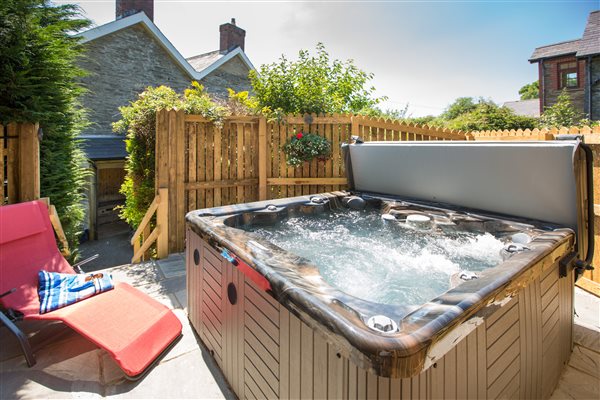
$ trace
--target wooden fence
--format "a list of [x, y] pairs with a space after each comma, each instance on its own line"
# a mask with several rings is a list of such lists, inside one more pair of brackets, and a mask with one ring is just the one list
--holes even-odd
[[584, 135], [586, 142], [600, 144], [600, 125], [592, 127], [587, 126], [583, 127], [570, 127], [552, 128], [516, 130], [501, 130], [479, 131], [474, 131], [466, 134], [470, 140], [554, 140], [555, 136], [565, 134], [579, 134]]
[[[284, 123], [268, 122], [264, 117], [236, 116], [227, 118], [221, 128], [199, 115], [186, 115], [183, 111], [164, 110], [157, 112], [156, 155], [156, 189], [169, 188], [169, 251], [182, 251], [184, 244], [184, 216], [188, 211], [201, 208], [338, 190], [346, 186], [344, 166], [339, 144], [349, 140], [351, 135], [359, 135], [365, 140], [466, 140], [463, 133], [443, 129], [429, 128], [372, 118], [343, 115], [312, 115], [304, 117], [289, 116]], [[313, 161], [296, 168], [286, 165], [282, 145], [298, 132], [319, 134], [332, 143], [332, 157], [325, 161]]]
[[38, 125], [31, 123], [10, 123], [6, 126], [0, 124], [0, 205], [9, 204], [33, 200], [40, 197], [39, 145], [38, 132]]

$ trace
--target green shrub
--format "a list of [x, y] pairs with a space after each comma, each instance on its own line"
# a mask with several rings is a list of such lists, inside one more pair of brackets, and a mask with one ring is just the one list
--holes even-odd
[[472, 111], [462, 114], [455, 118], [445, 123], [445, 127], [466, 132], [475, 131], [517, 129], [532, 129], [536, 127], [537, 123], [537, 118], [516, 115], [512, 110], [506, 107], [500, 107], [491, 102], [481, 102]]
[[85, 116], [78, 100], [82, 90], [77, 81], [85, 73], [75, 64], [82, 51], [79, 39], [70, 34], [89, 26], [89, 21], [80, 17], [79, 9], [73, 5], [56, 5], [46, 0], [2, 0], [0, 4], [0, 82], [0, 122], [38, 122], [44, 133], [40, 146], [40, 184], [42, 197], [49, 197], [56, 207], [73, 254], [72, 259], [77, 258], [77, 245], [84, 214], [82, 203], [86, 176], [85, 167], [86, 161], [77, 141], [77, 136], [85, 124]]
[[182, 106], [181, 99], [173, 89], [163, 86], [154, 88], [150, 87], [138, 96], [137, 100], [129, 105], [118, 109], [121, 113], [121, 120], [113, 124], [113, 129], [118, 132], [126, 132], [126, 147], [128, 155], [125, 166], [126, 175], [120, 191], [125, 197], [125, 203], [120, 212], [120, 217], [134, 227], [138, 226], [154, 197], [155, 159], [156, 111], [165, 108], [177, 108]]
[[259, 71], [251, 71], [249, 76], [260, 109], [265, 113], [271, 113], [277, 115], [289, 114], [334, 113], [358, 113], [365, 110], [374, 108], [383, 98], [373, 97], [374, 87], [368, 85], [374, 75], [365, 72], [355, 66], [352, 60], [345, 61], [331, 60], [323, 44], [319, 43], [316, 50], [317, 54], [312, 56], [308, 50], [300, 50], [298, 61], [290, 61], [283, 54], [278, 62], [261, 66]]
[[569, 94], [565, 88], [560, 93], [554, 105], [546, 108], [540, 118], [539, 126], [548, 128], [555, 127], [565, 127], [589, 125], [592, 122], [585, 118], [584, 114], [576, 110]]

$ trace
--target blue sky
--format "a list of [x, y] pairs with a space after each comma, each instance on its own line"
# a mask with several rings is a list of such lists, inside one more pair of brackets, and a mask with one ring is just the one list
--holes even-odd
[[[523, 85], [537, 79], [537, 68], [527, 61], [535, 47], [581, 37], [589, 12], [600, 8], [600, 1], [369, 1], [245, 1], [155, 0], [155, 23], [185, 57], [217, 49], [220, 24], [236, 18], [238, 26], [246, 30], [246, 52], [255, 66], [276, 61], [282, 53], [294, 59], [300, 49], [314, 49], [316, 42], [323, 42], [333, 58], [353, 59], [360, 68], [375, 74], [374, 84], [378, 94], [389, 98], [382, 108], [402, 108], [408, 103], [410, 113], [414, 116], [440, 113], [447, 104], [461, 96], [483, 96], [499, 103], [518, 99], [518, 89]], [[83, 0], [71, 2], [79, 4], [87, 16], [98, 25], [114, 20], [114, 0]]]

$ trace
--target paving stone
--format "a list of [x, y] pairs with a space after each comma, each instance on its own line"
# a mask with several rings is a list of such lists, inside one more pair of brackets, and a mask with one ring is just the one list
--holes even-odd
[[582, 324], [600, 328], [600, 298], [597, 297], [577, 287], [576, 286], [575, 291], [576, 302], [575, 303], [575, 322], [584, 322]]
[[580, 371], [584, 371], [596, 380], [600, 381], [600, 354], [594, 351], [579, 345], [575, 345], [569, 361], [569, 365], [574, 368]]
[[581, 372], [569, 365], [566, 367], [561, 376], [558, 386], [553, 393], [550, 399], [552, 400], [565, 399], [596, 399], [600, 398], [600, 380], [594, 379], [588, 375]]
[[147, 285], [157, 284], [165, 278], [153, 261], [143, 262], [143, 263], [127, 265], [103, 270], [111, 273], [113, 277], [116, 281], [128, 283], [135, 287], [143, 288]]
[[[106, 397], [137, 399], [148, 398], [173, 399], [171, 398], [186, 399], [197, 398], [216, 399], [235, 398], [224, 382], [220, 380], [220, 387], [213, 373], [206, 363], [200, 350], [196, 349], [194, 351], [158, 365], [144, 378], [142, 383], [130, 382], [123, 382], [117, 385], [106, 387]], [[217, 372], [217, 380], [221, 375]]]
[[178, 291], [174, 294], [182, 308], [183, 309], [187, 311], [187, 291], [185, 288], [179, 291]]
[[157, 262], [159, 268], [166, 278], [170, 278], [180, 276], [185, 276], [186, 271], [185, 268], [185, 260], [182, 254], [171, 254], [167, 259], [159, 260]]
[[575, 344], [582, 346], [600, 354], [600, 328], [596, 328], [589, 326], [585, 326], [580, 323], [575, 323], [573, 331], [573, 340]]
[[178, 342], [165, 356], [161, 362], [166, 362], [172, 359], [179, 357], [184, 354], [197, 350], [200, 346], [199, 340], [196, 336], [190, 324], [186, 313], [180, 309], [178, 310], [174, 310], [175, 315], [179, 318], [183, 326], [181, 339]]

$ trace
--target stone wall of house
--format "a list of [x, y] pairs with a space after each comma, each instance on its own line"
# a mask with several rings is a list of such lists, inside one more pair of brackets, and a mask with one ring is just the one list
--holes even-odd
[[167, 85], [179, 92], [188, 87], [191, 79], [174, 61], [168, 54], [141, 25], [136, 25], [86, 43], [87, 50], [85, 58], [80, 61], [80, 66], [89, 71], [89, 75], [82, 80], [88, 91], [83, 98], [83, 105], [88, 108], [91, 126], [85, 130], [84, 134], [113, 134], [111, 123], [120, 119], [118, 108], [136, 99], [138, 94], [149, 86]]
[[248, 77], [249, 70], [245, 63], [238, 57], [235, 57], [230, 60], [201, 80], [201, 82], [209, 93], [214, 96], [221, 97], [225, 97], [228, 95], [227, 88], [231, 88], [237, 92], [251, 90], [251, 86]]
[[592, 58], [591, 67], [591, 93], [592, 101], [591, 114], [590, 118], [594, 120], [600, 120], [600, 55], [599, 55]]
[[[573, 55], [568, 57], [561, 57], [543, 61], [544, 84], [543, 95], [543, 108], [552, 106], [556, 101], [559, 94], [561, 93], [562, 89], [559, 89], [559, 75], [558, 64], [565, 62], [577, 61]], [[578, 63], [578, 73], [579, 87], [566, 89], [568, 92], [576, 109], [583, 113], [585, 109], [584, 107], [585, 95], [584, 91], [585, 79], [585, 61], [581, 59]]]

